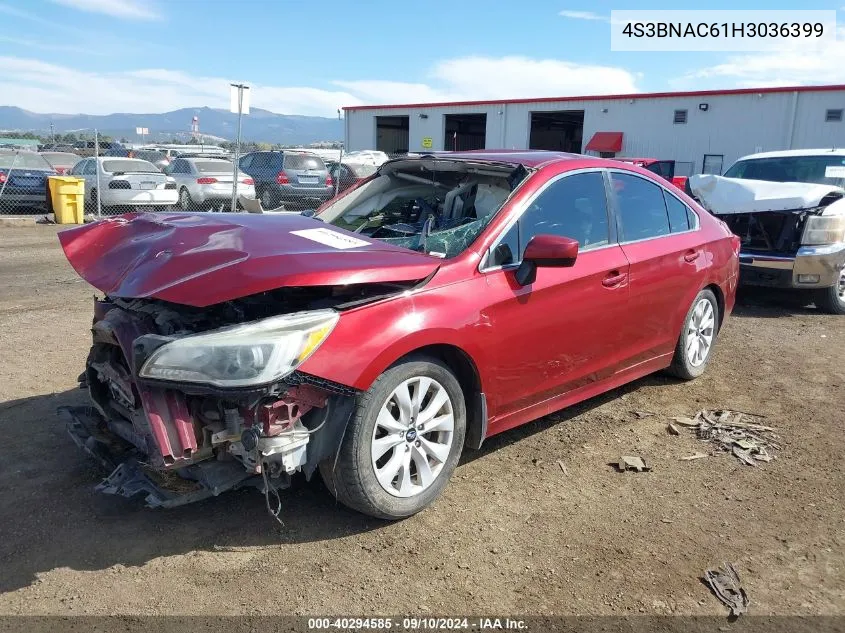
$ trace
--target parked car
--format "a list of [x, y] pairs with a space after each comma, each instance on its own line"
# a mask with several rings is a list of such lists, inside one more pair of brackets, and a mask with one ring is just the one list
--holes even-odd
[[83, 157], [93, 157], [96, 153], [101, 156], [105, 155], [109, 150], [122, 149], [123, 145], [119, 142], [98, 140], [98, 149], [95, 153], [95, 141], [91, 140], [84, 141], [78, 141], [73, 144], [73, 152]]
[[103, 156], [116, 157], [135, 158], [148, 161], [152, 163], [162, 171], [171, 163], [165, 152], [156, 150], [140, 149], [131, 149], [123, 147], [111, 149], [105, 152]]
[[308, 152], [275, 150], [273, 151], [258, 151], [246, 154], [239, 159], [239, 168], [254, 179], [256, 194], [265, 209], [273, 209], [283, 206], [290, 208], [316, 208], [334, 196], [334, 183], [323, 161], [317, 156]]
[[[101, 208], [107, 212], [115, 210], [119, 211], [134, 207], [151, 207], [168, 208], [174, 206], [179, 199], [175, 181], [163, 173], [153, 164], [145, 160], [116, 157], [85, 158], [75, 165], [69, 174], [85, 179], [85, 199], [88, 206], [95, 207], [99, 196]], [[99, 168], [99, 184], [97, 173]]]
[[845, 150], [818, 149], [759, 153], [741, 158], [726, 171], [725, 176], [695, 176], [690, 179], [691, 191], [712, 213], [726, 222], [733, 232], [743, 238], [740, 259], [742, 284], [810, 291], [818, 308], [833, 314], [845, 314], [845, 191]]
[[369, 164], [331, 161], [325, 163], [331, 178], [337, 185], [338, 192], [342, 192], [362, 182], [371, 176], [376, 173], [378, 166]]
[[[178, 158], [164, 171], [175, 180], [178, 191], [180, 209], [187, 211], [199, 208], [230, 207], [233, 189], [233, 175], [234, 165], [231, 161], [211, 158]], [[254, 180], [245, 173], [238, 171], [237, 195], [255, 199]]]
[[[395, 520], [422, 510], [441, 494], [465, 447], [477, 448], [491, 436], [664, 368], [684, 380], [700, 376], [709, 364], [719, 330], [733, 306], [738, 273], [738, 238], [681, 192], [645, 169], [601, 159], [547, 151], [468, 153], [394, 160], [381, 166], [375, 178], [326, 204], [315, 219], [301, 214], [155, 214], [97, 223], [58, 234], [66, 255], [77, 272], [107, 296], [95, 302], [94, 342], [84, 376], [96, 407], [62, 409], [77, 443], [115, 471], [104, 490], [129, 496], [141, 492], [151, 506], [179, 505], [253, 483], [270, 499], [300, 469], [310, 478], [318, 469], [329, 489], [345, 505], [373, 516]], [[190, 479], [189, 485], [163, 487], [154, 482]]]
[[676, 161], [672, 160], [662, 160], [651, 158], [618, 157], [613, 160], [630, 163], [644, 168], [662, 177], [670, 182], [683, 191], [689, 194], [687, 186], [688, 176], [676, 175]]
[[65, 152], [47, 151], [39, 153], [53, 168], [59, 175], [65, 175], [71, 170], [73, 166], [81, 160], [81, 157], [73, 153]]
[[0, 211], [6, 212], [22, 210], [26, 208], [34, 208], [40, 210], [48, 210], [48, 198], [47, 178], [57, 174], [56, 170], [38, 153], [26, 150], [12, 150], [0, 149]]

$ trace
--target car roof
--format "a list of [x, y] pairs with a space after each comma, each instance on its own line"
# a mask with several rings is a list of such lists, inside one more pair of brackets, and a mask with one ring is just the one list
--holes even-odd
[[472, 150], [472, 151], [436, 153], [433, 158], [453, 158], [467, 160], [497, 162], [520, 164], [526, 167], [540, 167], [557, 161], [581, 159], [596, 159], [597, 157], [573, 153], [545, 150]]
[[840, 156], [845, 156], [845, 148], [825, 148], [823, 149], [804, 149], [762, 152], [740, 157], [737, 161], [766, 158], [777, 158], [799, 156], [823, 156], [827, 155]]

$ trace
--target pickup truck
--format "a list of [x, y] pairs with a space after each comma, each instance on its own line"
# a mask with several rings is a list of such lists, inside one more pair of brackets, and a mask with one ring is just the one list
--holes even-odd
[[845, 149], [817, 149], [758, 153], [740, 158], [726, 171], [725, 176], [699, 175], [690, 177], [689, 185], [693, 195], [707, 210], [726, 223], [733, 233], [741, 238], [740, 263], [740, 282], [749, 285], [805, 290], [812, 293], [817, 308], [832, 314], [845, 315]]

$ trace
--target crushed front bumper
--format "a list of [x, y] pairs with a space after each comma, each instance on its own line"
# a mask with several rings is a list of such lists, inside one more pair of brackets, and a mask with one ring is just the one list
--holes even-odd
[[840, 272], [845, 265], [845, 242], [831, 245], [801, 247], [795, 255], [778, 256], [740, 251], [740, 280], [742, 284], [780, 288], [807, 289], [831, 287], [838, 282]]
[[[196, 502], [235, 489], [246, 486], [263, 488], [262, 478], [247, 472], [238, 462], [204, 461], [171, 471], [157, 471], [146, 465], [141, 454], [133, 450], [127, 450], [124, 444], [114, 439], [108, 432], [104, 432], [104, 421], [94, 407], [79, 406], [75, 407], [59, 407], [58, 413], [75, 444], [84, 450], [110, 473], [95, 489], [100, 492], [128, 497], [143, 495], [147, 506], [169, 508]], [[281, 481], [274, 482], [274, 488], [279, 489], [287, 487], [290, 481], [288, 476]]]

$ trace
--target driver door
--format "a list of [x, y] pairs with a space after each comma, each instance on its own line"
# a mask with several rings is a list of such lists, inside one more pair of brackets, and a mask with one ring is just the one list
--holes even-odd
[[[491, 250], [483, 272], [489, 288], [487, 306], [482, 317], [490, 326], [494, 384], [489, 393], [492, 417], [500, 418], [568, 392], [593, 385], [612, 376], [620, 367], [626, 354], [624, 342], [629, 298], [628, 262], [616, 239], [615, 227], [608, 209], [604, 173], [598, 169], [554, 176], [529, 203], [517, 222], [507, 229]], [[527, 243], [534, 236], [543, 234], [569, 237], [579, 241], [579, 253], [573, 266], [565, 268], [538, 267], [535, 282], [521, 287], [514, 274]]]

